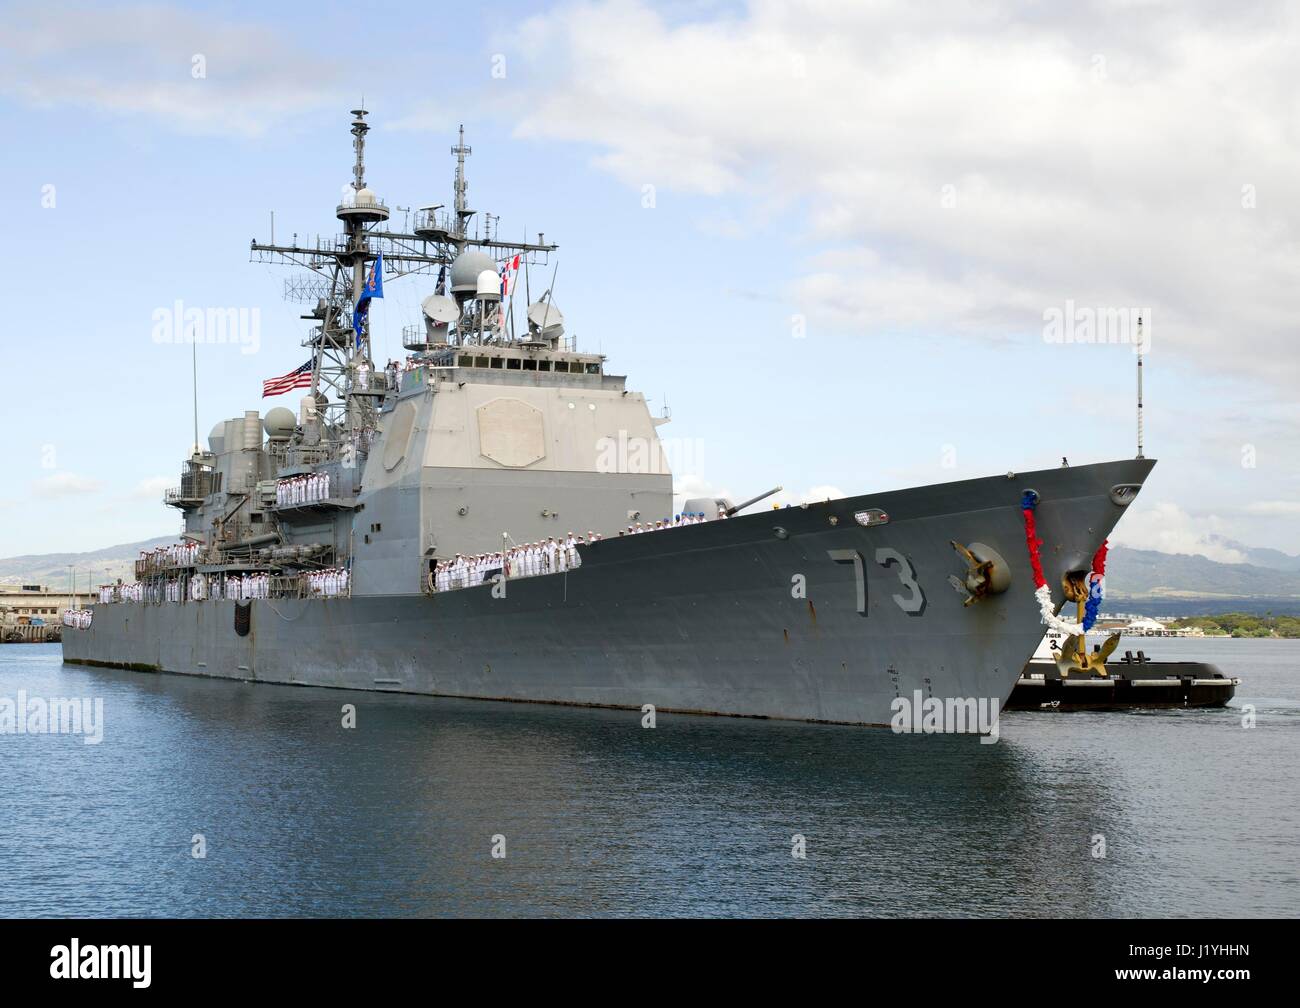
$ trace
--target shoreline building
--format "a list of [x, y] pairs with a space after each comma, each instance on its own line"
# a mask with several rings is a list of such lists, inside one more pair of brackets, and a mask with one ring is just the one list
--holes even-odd
[[63, 610], [75, 607], [74, 601], [81, 604], [90, 600], [86, 592], [71, 594], [65, 590], [56, 591], [47, 586], [35, 584], [0, 584], [0, 643], [35, 643], [61, 640]]

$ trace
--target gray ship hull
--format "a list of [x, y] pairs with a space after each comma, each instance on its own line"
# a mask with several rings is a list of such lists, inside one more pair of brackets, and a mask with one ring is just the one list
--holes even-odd
[[[570, 572], [508, 581], [502, 598], [488, 585], [451, 592], [324, 599], [254, 600], [248, 635], [237, 634], [234, 601], [95, 605], [92, 627], [64, 632], [65, 661], [244, 680], [487, 699], [609, 706], [876, 725], [889, 724], [897, 696], [1006, 700], [1042, 636], [1019, 503], [1026, 487], [1040, 493], [1037, 521], [1044, 570], [1059, 603], [1061, 574], [1086, 567], [1127, 506], [1111, 498], [1115, 485], [1143, 483], [1154, 462], [1140, 459], [959, 482], [852, 498], [603, 541], [582, 547], [582, 566]], [[947, 579], [966, 570], [949, 541], [987, 543], [1007, 561], [1012, 576], [1008, 590], [967, 607]], [[864, 528], [853, 516], [868, 507], [886, 512], [889, 522]]]

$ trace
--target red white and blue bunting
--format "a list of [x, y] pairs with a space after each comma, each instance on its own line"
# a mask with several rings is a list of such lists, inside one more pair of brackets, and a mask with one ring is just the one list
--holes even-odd
[[1090, 630], [1097, 620], [1104, 593], [1104, 581], [1106, 557], [1108, 550], [1108, 539], [1101, 544], [1093, 558], [1092, 569], [1089, 578], [1089, 595], [1086, 601], [1083, 627], [1085, 631]]
[[1068, 621], [1059, 616], [1052, 601], [1050, 589], [1043, 573], [1039, 548], [1042, 543], [1037, 537], [1034, 514], [1038, 501], [1038, 495], [1032, 491], [1025, 491], [1022, 496], [1021, 507], [1024, 518], [1026, 539], [1036, 589], [1035, 596], [1038, 602], [1043, 623], [1051, 629], [1067, 635], [1082, 635], [1095, 624], [1103, 597], [1105, 564], [1108, 545], [1105, 541], [1094, 554], [1089, 580], [1089, 594], [1086, 603], [1082, 624]]

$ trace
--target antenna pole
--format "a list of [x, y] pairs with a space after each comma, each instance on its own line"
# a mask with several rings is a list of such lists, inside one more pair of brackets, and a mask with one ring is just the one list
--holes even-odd
[[1143, 363], [1144, 349], [1142, 329], [1142, 320], [1140, 316], [1137, 323], [1138, 331], [1137, 356], [1137, 408], [1136, 412], [1137, 426], [1137, 459], [1144, 459], [1143, 402]]
[[456, 220], [455, 240], [458, 251], [463, 248], [466, 232], [465, 225], [467, 220], [472, 214], [468, 207], [467, 192], [468, 187], [465, 175], [465, 156], [472, 154], [472, 149], [464, 144], [464, 127], [461, 123], [458, 134], [458, 142], [450, 151], [457, 159], [457, 164], [454, 185], [454, 209]]
[[542, 333], [544, 333], [549, 319], [549, 311], [553, 298], [553, 290], [555, 283], [555, 279], [558, 272], [558, 260], [553, 269], [553, 274], [551, 284], [547, 291], [543, 296], [547, 306], [543, 316], [543, 321], [541, 327]]
[[197, 340], [193, 340], [192, 345], [193, 418], [194, 428], [194, 445], [193, 454], [198, 456], [200, 449], [198, 430], [197, 387]]

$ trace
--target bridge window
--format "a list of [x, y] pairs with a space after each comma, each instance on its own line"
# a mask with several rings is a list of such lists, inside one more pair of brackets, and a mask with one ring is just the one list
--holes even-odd
[[533, 359], [523, 359], [523, 369], [533, 371], [537, 370], [537, 361]]
[[475, 366], [479, 368], [489, 368], [489, 358], [485, 356], [480, 356], [475, 359]]
[[551, 370], [551, 361], [548, 359], [543, 359], [538, 362], [538, 370], [545, 372]]
[[569, 361], [558, 360], [554, 362], [554, 369], [556, 372], [567, 373], [569, 370]]
[[517, 358], [507, 358], [507, 369], [517, 370], [521, 370], [521, 361]]
[[502, 369], [504, 366], [504, 359], [500, 357], [491, 357], [491, 368], [498, 369]]
[[596, 375], [600, 374], [600, 367], [599, 363], [588, 363], [586, 366], [586, 374]]
[[462, 367], [473, 367], [473, 358], [468, 355], [463, 355], [458, 358], [458, 365]]

